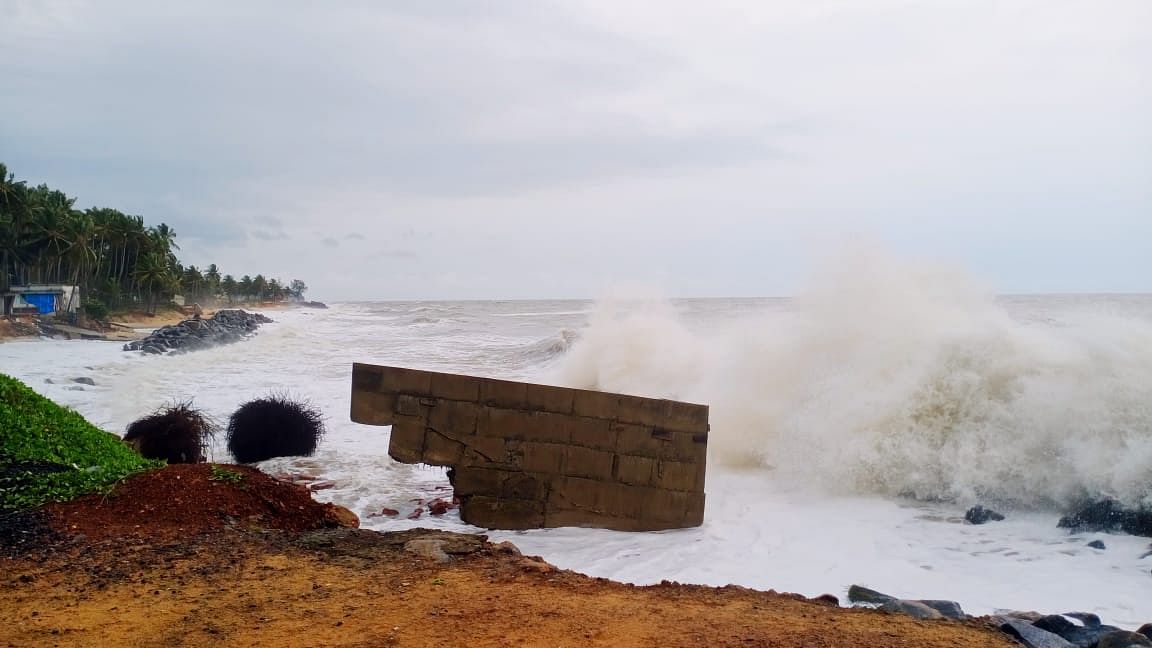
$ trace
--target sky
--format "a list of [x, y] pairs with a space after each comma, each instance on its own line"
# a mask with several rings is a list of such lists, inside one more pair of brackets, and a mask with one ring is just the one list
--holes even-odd
[[0, 0], [0, 158], [19, 179], [48, 184], [77, 197], [77, 207], [108, 206], [174, 227], [184, 264], [217, 264], [224, 272], [304, 279], [314, 299], [493, 299], [596, 297], [624, 285], [644, 285], [670, 296], [770, 296], [791, 294], [831, 251], [851, 240], [873, 240], [896, 256], [953, 263], [998, 292], [1152, 292], [1152, 3], [1147, 0], [748, 0], [640, 0], [232, 1]]

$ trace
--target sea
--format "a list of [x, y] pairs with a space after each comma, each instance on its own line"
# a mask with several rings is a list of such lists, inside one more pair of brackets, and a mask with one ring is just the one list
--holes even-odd
[[[122, 351], [120, 343], [23, 339], [0, 344], [0, 369], [111, 431], [121, 433], [130, 422], [164, 404], [187, 399], [222, 423], [244, 401], [278, 392], [309, 401], [326, 416], [327, 435], [313, 457], [275, 459], [259, 465], [268, 472], [304, 473], [335, 483], [315, 496], [353, 509], [367, 528], [384, 531], [426, 526], [505, 540], [562, 568], [640, 585], [668, 581], [840, 596], [854, 583], [906, 598], [952, 599], [973, 615], [1008, 610], [1093, 612], [1109, 623], [1132, 628], [1152, 620], [1152, 561], [1148, 538], [1058, 529], [1060, 513], [1085, 498], [1110, 496], [1130, 505], [1152, 505], [1152, 295], [995, 295], [955, 272], [872, 267], [818, 273], [795, 297], [775, 299], [666, 299], [634, 292], [592, 301], [347, 302], [322, 310], [283, 310], [251, 339], [229, 346], [162, 358]], [[569, 528], [492, 532], [462, 523], [456, 511], [407, 519], [420, 503], [450, 493], [444, 468], [399, 464], [387, 455], [389, 428], [352, 424], [349, 415], [351, 366], [355, 361], [589, 388], [709, 404], [711, 413], [706, 515], [702, 527], [649, 533]], [[964, 511], [977, 503], [1002, 511], [1007, 519], [978, 526], [964, 523]], [[214, 461], [230, 461], [221, 438], [211, 448]], [[95, 387], [71, 382], [89, 376]]]

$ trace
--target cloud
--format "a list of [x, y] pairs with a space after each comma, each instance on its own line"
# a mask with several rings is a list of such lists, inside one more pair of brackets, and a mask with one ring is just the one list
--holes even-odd
[[248, 233], [252, 238], [263, 241], [272, 241], [285, 240], [289, 238], [285, 232], [281, 231], [252, 230]]
[[[775, 3], [671, 0], [388, 3], [353, 1], [321, 6], [299, 0], [142, 6], [127, 0], [14, 1], [0, 5], [1, 153], [18, 177], [63, 188], [86, 205], [112, 206], [176, 228], [187, 263], [225, 262], [268, 274], [310, 268], [314, 290], [413, 296], [589, 295], [605, 283], [659, 276], [672, 283], [671, 294], [786, 292], [802, 248], [853, 230], [993, 269], [1001, 285], [1131, 286], [1130, 277], [1152, 277], [1152, 265], [1134, 248], [1149, 236], [1152, 95], [1142, 62], [1152, 58], [1152, 6], [1141, 0], [1119, 0], [1104, 10], [1061, 0], [1023, 0], [1009, 8], [988, 0]], [[1076, 244], [1102, 231], [1124, 232], [1099, 246], [1115, 251], [1106, 262], [1027, 267], [1012, 250], [1045, 248], [1036, 259], [1079, 258]], [[346, 251], [309, 235], [318, 230], [333, 242], [367, 241], [380, 250], [371, 280]]]

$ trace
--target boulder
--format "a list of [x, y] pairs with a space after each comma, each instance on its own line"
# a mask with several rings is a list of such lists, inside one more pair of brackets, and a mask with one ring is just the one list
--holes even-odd
[[1094, 540], [1090, 542], [1085, 546], [1092, 548], [1102, 550], [1106, 549], [1106, 545], [1102, 541], [1098, 540]]
[[851, 585], [848, 591], [848, 598], [851, 603], [862, 603], [880, 605], [898, 600], [894, 597], [859, 585]]
[[1058, 523], [1058, 527], [1079, 531], [1120, 531], [1134, 535], [1152, 536], [1152, 510], [1140, 509], [1127, 509], [1114, 500], [1105, 499], [1088, 503], [1072, 514], [1061, 518]]
[[885, 611], [905, 614], [914, 618], [921, 620], [936, 620], [946, 618], [940, 612], [919, 601], [898, 599], [898, 600], [889, 601], [881, 605], [879, 609]]
[[270, 318], [257, 313], [250, 313], [238, 309], [220, 310], [210, 319], [193, 318], [174, 325], [163, 327], [154, 331], [142, 340], [130, 342], [123, 347], [125, 351], [141, 351], [148, 354], [159, 354], [172, 351], [184, 352], [232, 343], [243, 339], [254, 332], [262, 324], [273, 322]]
[[78, 377], [72, 379], [72, 383], [73, 382], [85, 385], [94, 386], [96, 385], [95, 381], [89, 377]]
[[965, 514], [965, 520], [969, 523], [975, 525], [985, 524], [990, 521], [1001, 521], [1005, 519], [1003, 515], [990, 509], [987, 509], [980, 505], [976, 505], [969, 509]]
[[968, 617], [963, 611], [959, 603], [954, 601], [942, 600], [918, 600], [917, 602], [921, 603], [935, 610], [947, 618], [959, 620], [963, 620]]
[[[1078, 648], [1093, 648], [1102, 636], [1120, 630], [1120, 628], [1100, 624], [1098, 617], [1085, 613], [1071, 613], [1064, 615], [1049, 615], [1033, 622], [1033, 626], [1057, 635]], [[1084, 625], [1079, 625], [1069, 620], [1069, 616], [1075, 619], [1084, 621]]]
[[1095, 648], [1139, 648], [1152, 647], [1152, 640], [1140, 633], [1125, 631], [1120, 630], [1108, 633], [1100, 637]]
[[1074, 644], [1069, 642], [1058, 635], [1036, 627], [1024, 620], [1010, 617], [998, 617], [996, 620], [1001, 631], [1015, 639], [1027, 648], [1075, 648]]
[[325, 509], [324, 513], [326, 522], [331, 526], [342, 528], [359, 528], [360, 524], [360, 519], [354, 512], [342, 506], [332, 504], [328, 504]]

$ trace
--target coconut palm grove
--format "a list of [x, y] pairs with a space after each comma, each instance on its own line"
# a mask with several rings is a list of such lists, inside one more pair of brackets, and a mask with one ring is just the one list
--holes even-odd
[[287, 283], [260, 274], [238, 278], [222, 273], [215, 263], [201, 269], [194, 265], [184, 266], [177, 258], [176, 232], [166, 224], [146, 225], [143, 216], [126, 214], [113, 208], [95, 207], [81, 210], [75, 207], [76, 198], [44, 184], [33, 186], [17, 178], [0, 162], [0, 293], [12, 285], [50, 283], [77, 285], [84, 296], [83, 309], [90, 317], [101, 318], [110, 310], [145, 308], [151, 313], [175, 294], [182, 294], [187, 301], [210, 302], [219, 299], [228, 303], [301, 299], [307, 287], [299, 278]]

